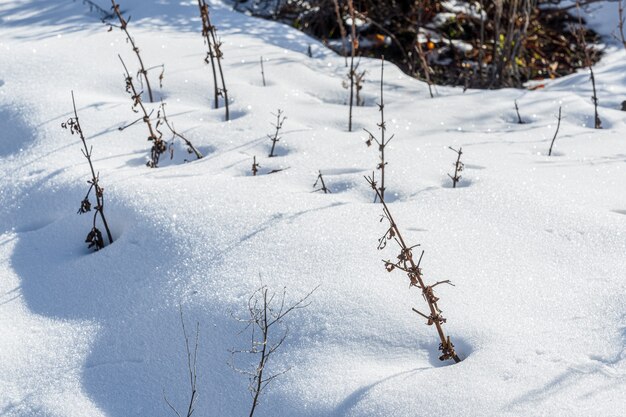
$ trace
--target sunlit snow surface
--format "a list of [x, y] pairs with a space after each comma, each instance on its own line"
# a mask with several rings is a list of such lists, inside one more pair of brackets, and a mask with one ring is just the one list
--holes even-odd
[[[190, 163], [182, 145], [157, 169], [146, 168], [149, 145], [145, 128], [139, 123], [121, 132], [117, 128], [135, 120], [117, 53], [134, 69], [137, 65], [121, 31], [109, 31], [82, 1], [4, 0], [0, 1], [0, 416], [170, 416], [164, 397], [183, 410], [189, 395], [185, 350], [178, 310], [181, 305], [189, 330], [200, 324], [197, 416], [243, 416], [250, 408], [247, 380], [227, 366], [230, 348], [245, 348], [249, 337], [233, 317], [245, 316], [248, 296], [262, 283], [295, 301], [320, 284], [309, 306], [288, 316], [289, 337], [269, 366], [276, 371], [292, 368], [271, 385], [258, 408], [258, 416], [452, 416], [626, 416], [626, 378], [626, 114], [618, 109], [626, 98], [626, 52], [608, 37], [606, 55], [595, 69], [603, 130], [594, 130], [590, 86], [586, 71], [548, 83], [538, 90], [466, 91], [440, 87], [432, 100], [425, 85], [385, 65], [385, 98], [388, 133], [396, 135], [387, 149], [387, 190], [390, 207], [407, 240], [425, 250], [422, 266], [427, 282], [449, 279], [457, 286], [438, 286], [439, 304], [448, 320], [446, 327], [464, 362], [444, 367], [438, 360], [436, 333], [411, 308], [425, 309], [420, 295], [400, 272], [385, 273], [381, 259], [396, 258], [396, 248], [375, 249], [385, 227], [365, 179], [378, 164], [377, 150], [366, 146], [366, 129], [377, 132], [380, 61], [361, 59], [360, 68], [367, 69], [363, 106], [355, 109], [353, 133], [348, 133], [344, 60], [313, 40], [285, 26], [231, 12], [229, 7], [213, 3], [212, 18], [223, 41], [225, 76], [231, 100], [231, 122], [224, 122], [223, 109], [211, 109], [211, 80], [194, 1], [124, 2], [121, 8], [132, 17], [129, 27], [148, 66], [165, 64], [165, 80], [158, 95], [166, 101], [170, 119], [207, 157]], [[116, 243], [94, 254], [83, 244], [92, 216], [75, 214], [87, 189], [88, 166], [80, 151], [80, 141], [60, 127], [72, 115], [71, 90], [105, 191], [106, 212]], [[279, 108], [287, 115], [276, 158], [268, 158], [274, 115]], [[608, 34], [617, 24], [616, 5], [608, 2], [593, 21]], [[451, 189], [449, 176], [456, 155], [447, 146], [464, 148], [461, 188]], [[552, 157], [547, 156], [560, 105], [564, 115]], [[312, 193], [319, 169], [333, 194]], [[279, 168], [278, 174], [251, 176], [254, 155], [263, 174]], [[267, 85], [263, 88], [259, 60], [263, 55]], [[515, 99], [526, 124], [516, 124]]]

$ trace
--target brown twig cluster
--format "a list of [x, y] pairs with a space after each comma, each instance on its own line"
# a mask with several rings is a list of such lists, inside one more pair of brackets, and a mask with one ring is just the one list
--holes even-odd
[[[273, 380], [289, 371], [289, 368], [272, 373], [268, 367], [270, 360], [286, 339], [288, 334], [288, 328], [285, 322], [285, 317], [293, 311], [305, 308], [310, 304], [308, 300], [317, 287], [293, 304], [287, 306], [286, 299], [286, 289], [280, 294], [272, 293], [267, 286], [261, 286], [249, 297], [247, 305], [248, 317], [237, 320], [245, 324], [244, 331], [249, 330], [251, 334], [251, 340], [249, 348], [242, 350], [230, 349], [231, 359], [229, 364], [233, 370], [249, 377], [249, 390], [252, 397], [252, 402], [249, 417], [253, 416], [259, 404], [260, 397], [266, 388]], [[242, 354], [258, 358], [257, 364], [251, 369], [238, 367], [236, 363], [236, 357]]]
[[448, 280], [440, 281], [430, 285], [425, 285], [420, 264], [424, 253], [423, 250], [416, 264], [413, 255], [413, 249], [419, 245], [409, 247], [406, 243], [387, 205], [382, 196], [373, 177], [365, 177], [370, 186], [377, 194], [383, 205], [383, 213], [381, 221], [386, 220], [389, 224], [388, 228], [382, 237], [378, 241], [378, 250], [384, 249], [389, 241], [395, 241], [400, 248], [400, 252], [395, 262], [389, 260], [383, 261], [388, 272], [398, 269], [406, 273], [410, 282], [410, 286], [420, 289], [429, 309], [429, 314], [425, 314], [415, 309], [412, 310], [427, 319], [427, 325], [435, 325], [440, 341], [439, 349], [441, 352], [440, 361], [451, 359], [458, 363], [461, 360], [455, 350], [449, 336], [445, 335], [442, 325], [447, 321], [442, 315], [442, 311], [438, 305], [439, 298], [434, 295], [434, 288], [439, 285], [444, 284], [454, 285]]
[[133, 79], [128, 70], [122, 58], [118, 55], [119, 58], [125, 70], [125, 76], [126, 92], [129, 93], [133, 102], [132, 107], [133, 112], [140, 113], [141, 117], [134, 122], [120, 129], [121, 130], [135, 123], [140, 120], [144, 122], [148, 129], [148, 136], [147, 140], [153, 142], [150, 153], [150, 159], [146, 164], [148, 167], [155, 168], [157, 167], [162, 154], [167, 151], [167, 144], [162, 138], [162, 133], [158, 129], [158, 124], [160, 124], [160, 120], [157, 121], [157, 125], [153, 126], [150, 115], [147, 110], [142, 100], [142, 93], [137, 90], [134, 84]]
[[274, 153], [276, 144], [280, 139], [279, 133], [281, 129], [286, 118], [283, 114], [283, 111], [279, 108], [276, 114], [271, 113], [276, 117], [276, 123], [271, 125], [275, 126], [275, 131], [273, 135], [266, 135], [272, 141], [272, 145], [269, 157], [275, 157]]
[[461, 163], [462, 147], [457, 150], [451, 147], [448, 148], [453, 151], [457, 154], [457, 158], [454, 164], [453, 165], [455, 168], [454, 175], [452, 175], [448, 174], [448, 175], [452, 180], [453, 188], [456, 188], [456, 186], [460, 181], [462, 177], [461, 178], [460, 172], [464, 170], [464, 165], [462, 161]]
[[365, 105], [365, 100], [361, 98], [361, 92], [364, 83], [367, 70], [359, 71], [358, 68], [360, 64], [359, 60], [354, 66], [353, 70], [348, 74], [348, 79], [343, 81], [342, 84], [344, 88], [352, 88], [354, 91], [354, 102], [351, 101], [351, 105], [353, 104], [357, 106], [357, 107]]
[[318, 186], [318, 182], [320, 184], [320, 188], [314, 190], [314, 192], [318, 192], [321, 191], [325, 193], [326, 194], [331, 193], [330, 189], [326, 186], [323, 176], [321, 172], [322, 171], [318, 171], [318, 175], [313, 187], [314, 188]]
[[[217, 38], [216, 31], [216, 27], [211, 22], [210, 17], [209, 8], [205, 0], [198, 0], [198, 4], [202, 21], [202, 35], [207, 46], [208, 50], [207, 54], [205, 58], [205, 63], [211, 64], [214, 86], [214, 105], [216, 109], [219, 107], [219, 97], [223, 97], [225, 108], [225, 120], [229, 122], [229, 108], [228, 91], [226, 87], [223, 70], [221, 62], [223, 55], [221, 48], [222, 42]], [[222, 87], [218, 87], [218, 80], [217, 75], [218, 71]]]
[[83, 145], [82, 153], [88, 161], [91, 173], [91, 178], [88, 182], [89, 188], [81, 203], [78, 214], [83, 214], [92, 211], [92, 204], [89, 199], [92, 191], [94, 191], [96, 202], [94, 209], [92, 228], [88, 234], [85, 241], [90, 249], [93, 247], [96, 251], [105, 247], [103, 236], [101, 232], [96, 225], [98, 215], [99, 216], [106, 232], [109, 244], [113, 244], [113, 238], [104, 214], [104, 189], [100, 186], [99, 175], [95, 170], [91, 159], [93, 147], [88, 147], [78, 117], [73, 91], [71, 92], [72, 98], [74, 117], [69, 119], [61, 125], [63, 129], [68, 129], [72, 135], [77, 134], [80, 138]]
[[149, 101], [154, 102], [155, 101], [148, 76], [148, 72], [153, 69], [158, 68], [162, 69], [159, 79], [160, 83], [162, 82], [164, 75], [164, 65], [157, 66], [146, 69], [146, 68], [140, 54], [140, 51], [134, 40], [131, 36], [127, 28], [129, 20], [126, 20], [121, 13], [119, 5], [113, 0], [111, 0], [112, 4], [112, 9], [120, 24], [119, 26], [109, 23], [109, 30], [112, 30], [113, 27], [117, 27], [125, 33], [127, 41], [132, 47], [132, 49], [138, 60], [140, 68], [137, 73], [138, 78], [143, 85], [144, 82], [148, 92]]
[[381, 120], [377, 125], [380, 131], [380, 140], [373, 135], [369, 130], [365, 129], [369, 136], [366, 142], [366, 146], [371, 146], [374, 141], [378, 145], [379, 155], [379, 163], [376, 168], [381, 172], [381, 178], [380, 185], [375, 196], [374, 203], [380, 197], [382, 203], [384, 198], [386, 189], [385, 184], [385, 168], [387, 164], [385, 157], [385, 148], [393, 138], [396, 135], [393, 135], [387, 139], [385, 136], [386, 130], [386, 123], [384, 115], [384, 97], [383, 93], [384, 77], [383, 78], [384, 70], [384, 57], [381, 58], [381, 71], [380, 94], [380, 103], [378, 104]]
[[259, 165], [256, 160], [256, 156], [254, 156], [251, 170], [253, 176], [256, 176], [260, 167], [260, 163]]

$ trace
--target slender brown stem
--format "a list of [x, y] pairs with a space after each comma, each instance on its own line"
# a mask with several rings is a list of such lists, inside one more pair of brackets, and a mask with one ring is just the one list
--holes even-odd
[[174, 136], [180, 138], [185, 143], [189, 150], [193, 152], [197, 158], [197, 159], [201, 159], [203, 156], [197, 148], [186, 138], [175, 130], [173, 126], [170, 124], [165, 111], [165, 104], [162, 100], [161, 105], [161, 109], [163, 116], [163, 120], [170, 131]]
[[557, 127], [553, 138], [550, 146], [548, 155], [551, 156], [552, 150], [559, 131], [561, 120], [561, 105], [559, 108]]
[[349, 11], [351, 18], [351, 46], [350, 69], [349, 75], [350, 81], [349, 111], [349, 132], [353, 131], [352, 130], [352, 118], [354, 95], [355, 74], [354, 61], [356, 49], [358, 48], [358, 41], [356, 37], [356, 33], [355, 12], [352, 0], [348, 0]]
[[152, 90], [150, 84], [148, 77], [148, 71], [146, 70], [138, 48], [130, 34], [127, 29], [128, 22], [121, 14], [119, 5], [114, 1], [116, 0], [111, 0], [112, 4], [112, 8], [115, 14], [120, 22], [120, 29], [122, 29], [126, 35], [127, 39], [136, 55], [139, 62], [140, 66], [139, 74], [141, 74], [146, 84], [148, 92], [150, 102], [154, 102]]
[[439, 360], [452, 359], [457, 363], [461, 361], [454, 349], [454, 345], [450, 342], [450, 338], [445, 335], [442, 324], [445, 320], [440, 315], [441, 312], [436, 304], [438, 299], [433, 295], [433, 287], [425, 285], [419, 265], [421, 261], [421, 255], [417, 265], [414, 261], [412, 253], [412, 248], [408, 247], [389, 209], [373, 179], [366, 177], [366, 179], [372, 188], [377, 194], [383, 205], [383, 210], [384, 216], [389, 221], [391, 234], [400, 247], [402, 260], [400, 262], [404, 263], [404, 268], [409, 271], [408, 275], [411, 280], [411, 285], [415, 286], [422, 290], [422, 294], [429, 307], [430, 313], [429, 320], [429, 324], [434, 324], [441, 342], [440, 349], [443, 353]]

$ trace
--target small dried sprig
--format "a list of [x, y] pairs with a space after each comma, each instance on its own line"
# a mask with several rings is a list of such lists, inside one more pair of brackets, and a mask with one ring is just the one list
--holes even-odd
[[261, 55], [260, 59], [260, 63], [261, 71], [263, 86], [266, 86], [265, 72], [264, 71], [263, 57]]
[[161, 86], [164, 74], [164, 65], [157, 66], [146, 69], [146, 68], [140, 54], [140, 51], [134, 40], [130, 34], [127, 27], [130, 19], [126, 20], [121, 13], [119, 5], [113, 0], [111, 0], [113, 12], [120, 22], [119, 26], [108, 23], [110, 32], [114, 26], [120, 29], [126, 34], [127, 42], [131, 44], [132, 49], [136, 56], [139, 64], [139, 70], [137, 71], [137, 75], [142, 85], [144, 82], [148, 91], [149, 101], [154, 102], [153, 94], [148, 76], [149, 71], [155, 68], [160, 68], [162, 69], [159, 80]]
[[318, 182], [320, 184], [320, 188], [314, 190], [314, 192], [317, 192], [322, 191], [326, 194], [331, 192], [329, 188], [327, 188], [322, 174], [321, 171], [318, 171], [318, 175], [313, 187], [314, 188], [318, 186]]
[[279, 133], [282, 128], [283, 124], [286, 119], [283, 115], [283, 111], [279, 108], [276, 114], [272, 113], [272, 115], [276, 117], [276, 124], [271, 124], [275, 127], [275, 131], [273, 135], [266, 135], [272, 141], [272, 145], [269, 157], [275, 157], [274, 153], [276, 144], [280, 139]]
[[100, 187], [99, 175], [94, 169], [92, 161], [92, 147], [88, 147], [78, 117], [73, 91], [71, 93], [74, 113], [74, 117], [61, 124], [61, 127], [69, 130], [72, 135], [76, 134], [80, 137], [83, 147], [81, 151], [87, 160], [91, 171], [91, 179], [87, 181], [90, 186], [78, 209], [78, 214], [83, 214], [91, 211], [92, 207], [90, 200], [90, 196], [93, 190], [96, 200], [91, 230], [84, 241], [88, 244], [88, 248], [95, 248], [96, 251], [105, 247], [104, 240], [101, 231], [96, 227], [97, 219], [99, 216], [105, 229], [109, 243], [112, 244], [113, 240], [104, 212], [104, 188]]
[[595, 75], [593, 69], [593, 64], [589, 49], [585, 37], [585, 30], [582, 17], [581, 6], [581, 1], [576, 0], [576, 6], [578, 14], [578, 27], [575, 32], [578, 44], [581, 46], [584, 52], [584, 66], [588, 68], [590, 76], [590, 80], [592, 85], [592, 93], [591, 100], [594, 106], [594, 129], [602, 129], [602, 123], [598, 111], [599, 100], [597, 95]]
[[173, 123], [170, 123], [167, 117], [165, 110], [165, 104], [162, 100], [160, 108], [157, 119], [159, 120], [158, 124], [162, 120], [173, 136], [173, 138], [171, 139], [178, 138], [184, 142], [187, 148], [187, 152], [195, 155], [197, 159], [201, 159], [203, 156], [201, 152], [185, 137], [174, 129]]
[[413, 310], [427, 319], [427, 325], [435, 325], [440, 341], [439, 349], [441, 352], [440, 361], [452, 359], [457, 363], [461, 361], [454, 348], [449, 336], [446, 337], [442, 325], [447, 321], [441, 314], [442, 312], [438, 305], [439, 298], [435, 296], [433, 289], [437, 286], [443, 284], [447, 284], [452, 285], [449, 280], [441, 281], [429, 286], [425, 284], [420, 266], [424, 253], [423, 250], [416, 264], [412, 250], [419, 245], [409, 246], [406, 243], [390, 211], [388, 206], [384, 200], [373, 177], [364, 177], [372, 189], [378, 194], [383, 207], [383, 214], [381, 218], [381, 222], [386, 220], [389, 225], [385, 233], [378, 241], [378, 250], [384, 249], [389, 241], [395, 241], [401, 250], [397, 257], [397, 261], [383, 260], [385, 267], [388, 272], [398, 269], [406, 273], [409, 279], [410, 287], [415, 287], [421, 290], [422, 296], [429, 308], [429, 314], [422, 313], [415, 309]]
[[[161, 123], [160, 119], [158, 119], [154, 127], [150, 116], [153, 113], [148, 113], [146, 108], [143, 103], [142, 98], [142, 93], [137, 90], [134, 84], [133, 79], [120, 55], [118, 56], [125, 70], [125, 79], [126, 91], [131, 97], [133, 101], [132, 108], [133, 112], [138, 113], [143, 117], [140, 118], [148, 128], [148, 136], [147, 140], [153, 142], [150, 152], [150, 158], [146, 165], [151, 168], [155, 168], [157, 167], [162, 154], [168, 150], [167, 144], [162, 138], [162, 132], [157, 129]], [[137, 122], [136, 121], [125, 127], [127, 127]]]
[[448, 148], [456, 153], [457, 153], [457, 158], [454, 164], [452, 165], [455, 167], [455, 171], [453, 176], [449, 174], [448, 175], [452, 180], [453, 184], [453, 188], [456, 188], [457, 182], [458, 184], [462, 177], [459, 173], [463, 171], [464, 167], [464, 165], [462, 161], [461, 163], [462, 147], [457, 150], [451, 147]]
[[355, 103], [356, 107], [365, 105], [365, 100], [361, 96], [361, 92], [364, 83], [367, 70], [359, 71], [358, 69], [360, 62], [359, 60], [352, 70], [348, 74], [348, 79], [342, 82], [342, 86], [345, 88], [350, 88], [351, 84], [353, 86], [355, 94]]

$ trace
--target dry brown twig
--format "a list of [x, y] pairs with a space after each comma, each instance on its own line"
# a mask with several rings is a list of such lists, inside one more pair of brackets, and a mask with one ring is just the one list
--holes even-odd
[[194, 153], [197, 159], [201, 159], [203, 156], [201, 152], [185, 137], [173, 128], [175, 127], [170, 123], [167, 117], [165, 110], [165, 104], [162, 100], [160, 108], [158, 119], [163, 121], [163, 122], [170, 131], [174, 137], [176, 137], [180, 139], [184, 142], [187, 147], [187, 151], [189, 154]]
[[109, 31], [111, 31], [113, 27], [117, 27], [125, 33], [127, 40], [127, 42], [131, 44], [133, 52], [134, 52], [138, 60], [140, 67], [137, 74], [141, 82], [145, 84], [148, 91], [149, 101], [154, 102], [153, 92], [152, 91], [148, 76], [149, 71], [156, 68], [161, 68], [162, 70], [159, 76], [159, 81], [161, 84], [164, 76], [164, 65], [156, 66], [146, 69], [140, 54], [140, 51], [134, 40], [131, 36], [127, 28], [130, 17], [127, 21], [121, 13], [119, 5], [113, 0], [111, 0], [112, 4], [112, 9], [116, 17], [118, 18], [120, 25], [118, 26], [108, 23], [109, 27]]
[[386, 187], [385, 186], [385, 168], [387, 164], [385, 157], [385, 148], [394, 137], [396, 135], [393, 135], [387, 139], [385, 136], [386, 130], [386, 123], [384, 113], [384, 97], [383, 93], [384, 79], [384, 55], [381, 59], [381, 71], [380, 94], [380, 103], [378, 104], [381, 120], [377, 125], [380, 131], [380, 140], [373, 135], [369, 130], [365, 129], [369, 136], [366, 142], [367, 147], [370, 147], [374, 141], [378, 146], [379, 154], [379, 163], [376, 168], [381, 171], [381, 179], [380, 186], [377, 191], [374, 201], [375, 203], [380, 194], [381, 202], [384, 199]]
[[153, 142], [150, 154], [150, 160], [145, 164], [149, 167], [154, 168], [158, 167], [158, 165], [161, 155], [167, 151], [167, 147], [166, 143], [162, 138], [162, 133], [158, 129], [159, 119], [156, 126], [153, 126], [150, 116], [152, 112], [148, 113], [141, 97], [142, 92], [137, 91], [132, 78], [123, 60], [119, 54], [118, 56], [125, 70], [125, 76], [126, 92], [130, 94], [133, 101], [132, 110], [136, 113], [140, 113], [141, 118], [119, 129], [122, 130], [140, 120], [147, 126], [149, 134], [147, 140]]
[[83, 147], [81, 151], [87, 160], [91, 171], [91, 178], [88, 182], [90, 185], [86, 195], [81, 202], [78, 214], [82, 214], [91, 211], [92, 205], [89, 199], [92, 189], [96, 198], [96, 204], [94, 208], [92, 227], [85, 240], [89, 248], [94, 247], [96, 251], [100, 249], [104, 248], [104, 240], [101, 232], [96, 226], [97, 217], [99, 215], [106, 232], [109, 244], [113, 244], [113, 239], [106, 219], [104, 213], [104, 189], [100, 186], [99, 175], [95, 170], [91, 159], [93, 147], [87, 147], [86, 140], [81, 127], [78, 116], [73, 91], [71, 93], [74, 113], [74, 117], [61, 124], [62, 128], [69, 130], [72, 135], [76, 134], [80, 137]]
[[313, 191], [314, 192], [322, 191], [326, 194], [331, 193], [330, 189], [326, 187], [326, 185], [322, 174], [320, 169], [320, 171], [318, 171], [318, 175], [316, 180], [313, 186], [313, 188], [317, 187], [318, 183], [320, 184], [320, 188]]
[[276, 118], [276, 123], [272, 125], [275, 127], [275, 131], [274, 135], [266, 135], [272, 141], [272, 145], [269, 157], [275, 157], [274, 153], [276, 144], [280, 139], [279, 133], [281, 129], [286, 118], [283, 114], [283, 111], [279, 108], [276, 114], [272, 113]]
[[384, 235], [378, 241], [378, 250], [384, 249], [389, 241], [395, 241], [400, 248], [400, 252], [395, 263], [390, 260], [383, 260], [385, 267], [388, 272], [398, 269], [406, 273], [409, 279], [410, 287], [415, 287], [421, 290], [422, 295], [428, 306], [430, 314], [425, 314], [415, 309], [412, 310], [427, 319], [427, 325], [435, 325], [440, 341], [439, 349], [441, 352], [440, 361], [451, 359], [458, 363], [461, 360], [455, 350], [449, 336], [445, 335], [442, 325], [447, 321], [441, 314], [442, 310], [438, 306], [439, 298], [435, 296], [433, 289], [437, 286], [443, 284], [454, 285], [448, 280], [440, 281], [429, 286], [425, 284], [420, 266], [424, 252], [423, 250], [417, 263], [415, 263], [413, 255], [413, 249], [419, 245], [409, 247], [406, 243], [387, 205], [382, 196], [373, 177], [364, 177], [370, 186], [377, 194], [383, 205], [383, 214], [380, 222], [387, 220], [389, 226]]
[[457, 159], [453, 165], [455, 168], [454, 176], [453, 176], [449, 174], [448, 175], [452, 180], [453, 184], [453, 188], [456, 188], [456, 186], [460, 181], [462, 177], [461, 178], [460, 172], [464, 170], [464, 166], [463, 162], [461, 162], [462, 148], [460, 148], [457, 150], [451, 147], [447, 147], [451, 150], [454, 151], [457, 155]]
[[[202, 35], [207, 46], [208, 50], [207, 55], [205, 58], [205, 63], [211, 63], [214, 85], [214, 104], [215, 108], [219, 108], [219, 97], [223, 97], [225, 108], [225, 120], [230, 121], [229, 110], [229, 106], [228, 91], [226, 87], [223, 70], [221, 62], [223, 55], [221, 48], [222, 42], [217, 38], [216, 31], [216, 27], [211, 22], [210, 17], [209, 8], [205, 0], [198, 0], [198, 4], [202, 21]], [[218, 87], [217, 72], [219, 72], [221, 87]]]

